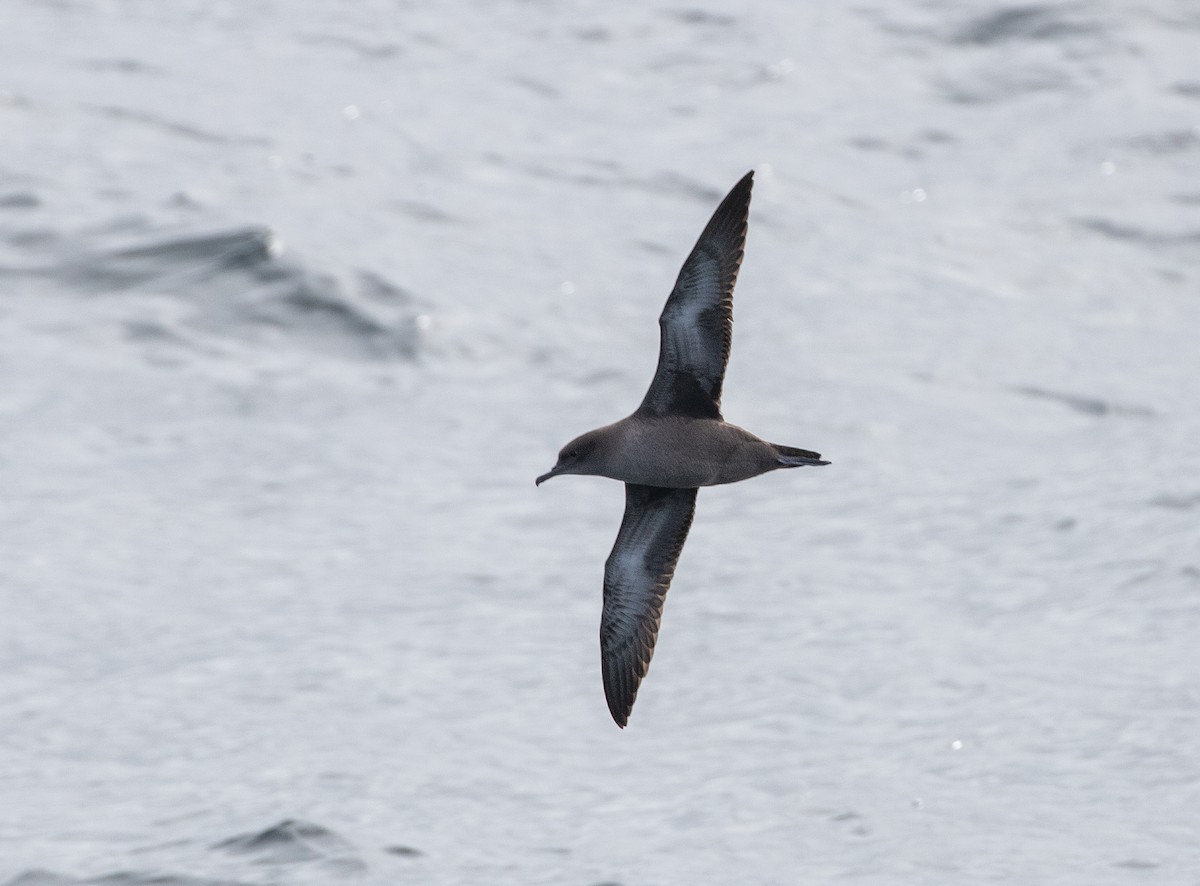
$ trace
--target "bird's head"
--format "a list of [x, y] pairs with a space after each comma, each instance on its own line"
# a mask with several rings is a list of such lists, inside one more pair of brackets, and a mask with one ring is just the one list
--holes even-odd
[[597, 456], [601, 448], [601, 440], [597, 431], [590, 431], [571, 441], [560, 450], [557, 462], [549, 472], [538, 477], [535, 482], [537, 486], [550, 478], [563, 474], [599, 474], [599, 466], [597, 462]]

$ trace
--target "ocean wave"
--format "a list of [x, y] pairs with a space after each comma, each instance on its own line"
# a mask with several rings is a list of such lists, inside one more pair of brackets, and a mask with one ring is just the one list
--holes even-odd
[[[40, 237], [36, 247], [42, 258], [35, 263], [0, 269], [5, 276], [27, 278], [90, 297], [133, 296], [127, 327], [131, 340], [204, 344], [234, 341], [254, 347], [299, 347], [353, 359], [412, 360], [418, 356], [421, 320], [409, 293], [371, 270], [341, 275], [314, 270], [285, 254], [280, 238], [268, 228], [251, 226], [204, 232], [157, 234], [134, 222], [110, 224], [101, 235]], [[159, 311], [136, 297], [165, 297], [182, 302], [183, 310]], [[91, 241], [111, 239], [115, 228], [128, 240], [130, 227], [136, 234], [135, 242], [97, 248]], [[28, 232], [14, 231], [6, 237], [10, 245], [20, 245]]]

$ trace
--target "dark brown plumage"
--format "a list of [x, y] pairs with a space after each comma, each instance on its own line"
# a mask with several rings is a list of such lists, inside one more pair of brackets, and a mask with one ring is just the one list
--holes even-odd
[[743, 256], [753, 172], [743, 177], [719, 205], [681, 269], [660, 318], [660, 353], [655, 375], [639, 408], [630, 417], [582, 435], [563, 448], [553, 469], [536, 480], [538, 484], [559, 474], [589, 474], [614, 478], [626, 482], [625, 514], [605, 570], [601, 641], [603, 682], [610, 712], [618, 725], [624, 728], [654, 651], [667, 590], [692, 521], [698, 487], [735, 482], [781, 468], [829, 464], [812, 451], [773, 444], [723, 420], [721, 412], [722, 385], [731, 347], [733, 290]]
[[600, 630], [604, 686], [610, 712], [619, 726], [625, 726], [641, 680], [647, 672], [657, 637], [664, 599], [694, 515], [697, 489], [673, 489], [626, 483], [626, 510], [615, 545], [606, 563], [604, 583], [604, 606]]
[[721, 420], [720, 404], [724, 375], [731, 349], [733, 292], [743, 256], [754, 172], [749, 172], [734, 186], [715, 211], [681, 269], [660, 318], [660, 355], [655, 375], [638, 412], [654, 415], [680, 415]]

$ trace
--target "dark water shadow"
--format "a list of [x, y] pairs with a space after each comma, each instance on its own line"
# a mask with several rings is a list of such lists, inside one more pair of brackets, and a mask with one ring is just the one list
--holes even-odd
[[119, 871], [94, 877], [75, 878], [44, 870], [36, 869], [23, 872], [7, 882], [2, 886], [253, 886], [247, 882], [222, 879], [215, 879], [149, 871]]
[[1128, 416], [1144, 418], [1154, 417], [1157, 413], [1148, 407], [1116, 403], [1092, 396], [1055, 391], [1033, 386], [1013, 386], [1011, 390], [1024, 396], [1056, 402], [1080, 413], [1094, 417], [1117, 416]]
[[[272, 348], [300, 347], [345, 357], [375, 360], [415, 360], [419, 355], [422, 319], [409, 292], [376, 273], [363, 270], [349, 277], [322, 272], [284, 255], [282, 244], [273, 232], [263, 227], [245, 227], [199, 233], [147, 234], [144, 220], [117, 220], [104, 229], [42, 243], [37, 265], [0, 268], [0, 276], [50, 280], [58, 287], [92, 299], [122, 296], [131, 307], [126, 328], [131, 341], [160, 345], [228, 341]], [[129, 231], [137, 232], [134, 245], [94, 248], [93, 241], [130, 240]], [[159, 303], [166, 297], [182, 309], [164, 313]], [[144, 311], [137, 307], [143, 297], [147, 298]]]

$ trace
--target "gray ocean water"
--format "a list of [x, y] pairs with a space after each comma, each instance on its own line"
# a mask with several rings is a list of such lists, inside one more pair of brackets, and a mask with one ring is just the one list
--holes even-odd
[[[0, 0], [0, 882], [7, 886], [307, 884], [1200, 884], [1200, 9], [1193, 0], [1003, 4], [978, 0], [849, 4], [527, 3], [274, 0]], [[533, 486], [566, 439], [631, 411], [656, 362], [657, 316], [681, 262], [723, 192], [750, 167], [758, 172], [724, 403], [727, 418], [773, 440], [822, 451], [834, 465], [705, 490], [667, 604], [657, 654], [627, 731], [614, 728], [602, 699], [597, 638], [602, 567], [622, 514], [621, 484], [588, 477]]]

